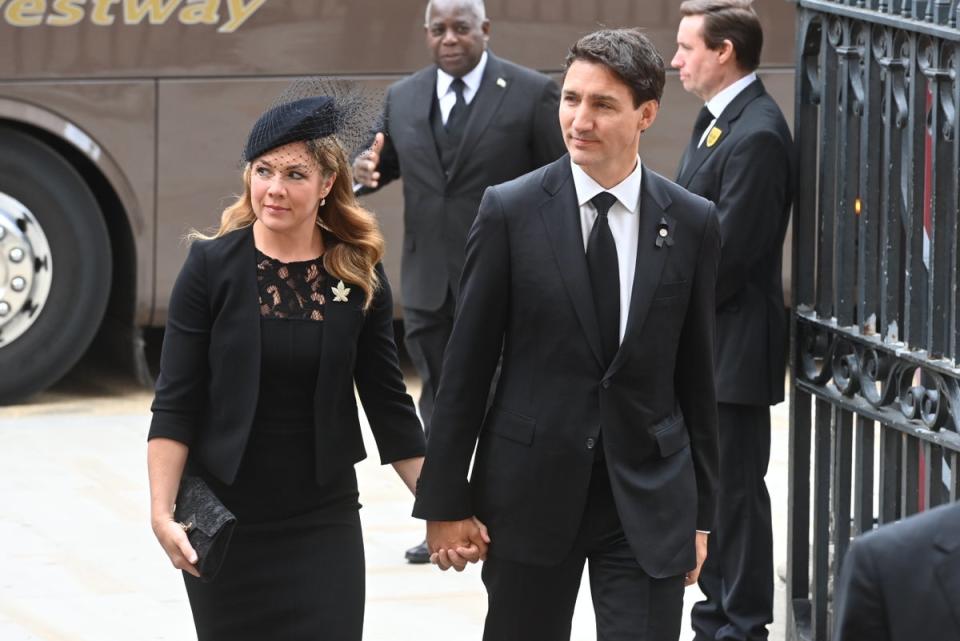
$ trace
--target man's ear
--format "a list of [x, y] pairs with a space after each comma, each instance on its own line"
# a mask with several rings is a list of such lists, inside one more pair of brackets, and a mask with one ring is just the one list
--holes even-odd
[[716, 50], [718, 55], [718, 62], [723, 65], [727, 64], [731, 61], [736, 65], [736, 54], [734, 44], [728, 39], [724, 39], [720, 47]]
[[639, 125], [640, 131], [643, 132], [650, 128], [658, 115], [659, 107], [659, 101], [652, 99], [650, 99], [641, 104], [639, 108], [641, 115], [641, 119]]

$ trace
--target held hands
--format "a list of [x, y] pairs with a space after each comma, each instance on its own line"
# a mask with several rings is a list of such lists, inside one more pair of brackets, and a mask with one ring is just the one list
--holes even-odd
[[690, 586], [697, 583], [703, 564], [707, 557], [708, 538], [709, 534], [705, 532], [696, 532], [696, 552], [697, 564], [694, 570], [687, 573], [685, 577], [685, 586]]
[[181, 525], [169, 516], [163, 519], [155, 519], [153, 523], [153, 530], [155, 535], [175, 568], [185, 571], [194, 576], [199, 578], [200, 574], [196, 566], [198, 559], [197, 554], [190, 544], [186, 533]]
[[373, 188], [377, 188], [380, 178], [380, 174], [377, 170], [380, 160], [380, 156], [384, 143], [385, 138], [383, 133], [377, 133], [371, 147], [359, 155], [355, 160], [353, 164], [353, 170], [355, 182], [366, 187]]
[[459, 572], [463, 571], [467, 563], [475, 563], [486, 558], [488, 545], [491, 541], [486, 526], [475, 517], [456, 521], [427, 521], [427, 542], [431, 555], [431, 562], [444, 571], [452, 567]]

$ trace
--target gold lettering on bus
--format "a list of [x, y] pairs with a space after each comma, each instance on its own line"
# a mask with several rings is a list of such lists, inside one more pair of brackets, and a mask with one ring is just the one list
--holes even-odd
[[27, 26], [34, 26], [42, 23], [45, 10], [45, 0], [12, 0], [4, 12], [5, 19], [12, 24]]
[[72, 26], [80, 23], [84, 17], [84, 9], [79, 5], [83, 4], [82, 0], [55, 0], [52, 7], [53, 14], [46, 17], [46, 24], [61, 27]]
[[182, 8], [178, 17], [180, 22], [185, 25], [202, 24], [216, 24], [219, 19], [218, 8], [219, 10], [220, 0], [205, 0], [207, 1], [193, 3]]
[[70, 27], [81, 23], [86, 17], [95, 26], [112, 26], [122, 10], [123, 24], [138, 25], [147, 22], [152, 25], [166, 24], [174, 15], [177, 22], [186, 25], [216, 25], [225, 14], [225, 21], [216, 29], [220, 33], [234, 33], [265, 4], [267, 0], [0, 0], [4, 20], [10, 25], [16, 27], [32, 27], [42, 25], [57, 27]]
[[265, 0], [251, 0], [248, 4], [241, 0], [227, 0], [230, 18], [225, 24], [217, 30], [221, 33], [231, 33], [235, 31], [267, 1]]
[[93, 0], [94, 9], [91, 19], [94, 24], [101, 26], [108, 26], [113, 24], [114, 18], [109, 12], [111, 6], [121, 0]]
[[148, 13], [150, 24], [164, 24], [169, 18], [180, 4], [181, 0], [143, 0], [139, 2], [136, 0], [124, 2], [124, 22], [127, 24], [140, 24]]

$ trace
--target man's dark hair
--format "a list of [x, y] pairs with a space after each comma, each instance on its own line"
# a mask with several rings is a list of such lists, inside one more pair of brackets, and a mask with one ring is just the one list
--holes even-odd
[[628, 86], [632, 94], [635, 109], [648, 100], [660, 101], [665, 83], [665, 71], [663, 59], [650, 40], [637, 29], [599, 30], [583, 37], [572, 46], [565, 60], [565, 70], [578, 60], [606, 66]]
[[755, 71], [759, 66], [763, 40], [763, 34], [759, 19], [752, 6], [754, 0], [685, 0], [680, 7], [680, 13], [682, 17], [703, 15], [702, 36], [707, 47], [712, 50], [719, 49], [725, 40], [729, 40], [733, 46], [738, 66], [744, 71]]

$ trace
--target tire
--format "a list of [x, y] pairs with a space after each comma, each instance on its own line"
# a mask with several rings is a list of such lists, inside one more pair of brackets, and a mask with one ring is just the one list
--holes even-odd
[[101, 323], [111, 290], [112, 258], [108, 232], [95, 197], [78, 172], [50, 146], [22, 132], [0, 126], [0, 310], [0, 405], [17, 402], [52, 385], [74, 366], [88, 348]]

